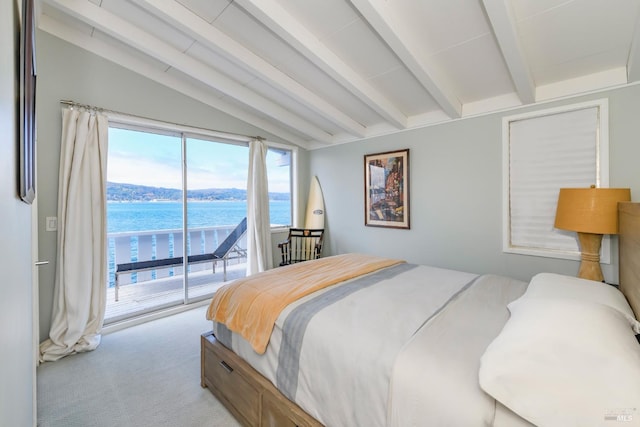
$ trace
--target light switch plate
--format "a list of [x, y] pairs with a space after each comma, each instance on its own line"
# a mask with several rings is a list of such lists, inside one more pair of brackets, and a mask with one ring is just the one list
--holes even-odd
[[46, 217], [46, 220], [45, 231], [57, 231], [57, 217]]

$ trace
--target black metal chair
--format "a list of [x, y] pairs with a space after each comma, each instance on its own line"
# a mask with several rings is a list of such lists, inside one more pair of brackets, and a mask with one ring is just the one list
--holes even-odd
[[306, 261], [319, 258], [321, 254], [323, 241], [324, 229], [310, 229], [290, 228], [287, 240], [278, 244], [282, 255], [282, 261], [279, 266], [288, 265], [294, 263]]

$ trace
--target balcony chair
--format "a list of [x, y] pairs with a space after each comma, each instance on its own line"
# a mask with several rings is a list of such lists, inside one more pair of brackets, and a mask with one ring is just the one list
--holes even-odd
[[247, 258], [247, 248], [242, 248], [239, 244], [241, 239], [246, 234], [247, 226], [247, 218], [245, 217], [236, 227], [216, 249], [212, 254], [213, 268], [213, 272], [215, 275], [215, 269], [218, 261], [223, 261], [223, 280], [226, 281], [227, 273], [227, 262], [231, 259], [240, 259]]
[[281, 251], [282, 259], [280, 266], [288, 265], [294, 263], [306, 261], [320, 258], [322, 248], [324, 229], [310, 229], [290, 228], [287, 240], [277, 244]]
[[[213, 253], [195, 254], [188, 256], [188, 263], [192, 264], [212, 262], [212, 268], [214, 275], [217, 262], [223, 262], [223, 281], [227, 281], [227, 264], [229, 260], [247, 258], [247, 248], [242, 248], [239, 243], [242, 238], [246, 233], [247, 227], [247, 218], [245, 217], [216, 249]], [[162, 268], [181, 266], [185, 259], [181, 256], [177, 257], [121, 263], [116, 264], [115, 279], [115, 301], [119, 301], [119, 275]]]

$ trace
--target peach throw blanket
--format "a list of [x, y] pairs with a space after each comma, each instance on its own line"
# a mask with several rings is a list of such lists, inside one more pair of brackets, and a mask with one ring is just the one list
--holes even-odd
[[405, 261], [360, 254], [346, 254], [317, 259], [274, 269], [236, 281], [219, 289], [215, 294], [207, 312], [207, 319], [225, 324], [228, 329], [239, 334], [248, 341], [257, 353], [264, 354], [276, 320], [287, 305], [313, 292], [346, 280], [354, 278]]

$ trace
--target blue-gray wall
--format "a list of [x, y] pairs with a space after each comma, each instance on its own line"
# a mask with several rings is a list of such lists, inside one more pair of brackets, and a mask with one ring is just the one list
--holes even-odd
[[[412, 262], [479, 273], [495, 273], [527, 280], [536, 273], [544, 271], [576, 275], [579, 262], [531, 256], [502, 253], [502, 116], [579, 102], [591, 99], [609, 98], [610, 187], [631, 187], [633, 200], [640, 200], [640, 119], [640, 85], [624, 88], [532, 107], [456, 121], [310, 152], [310, 173], [317, 175], [324, 192], [328, 233], [326, 253], [364, 252], [402, 258]], [[411, 230], [364, 227], [364, 154], [410, 148], [410, 208]], [[612, 253], [614, 264], [602, 266], [606, 281], [617, 281], [617, 240], [613, 238]]]

